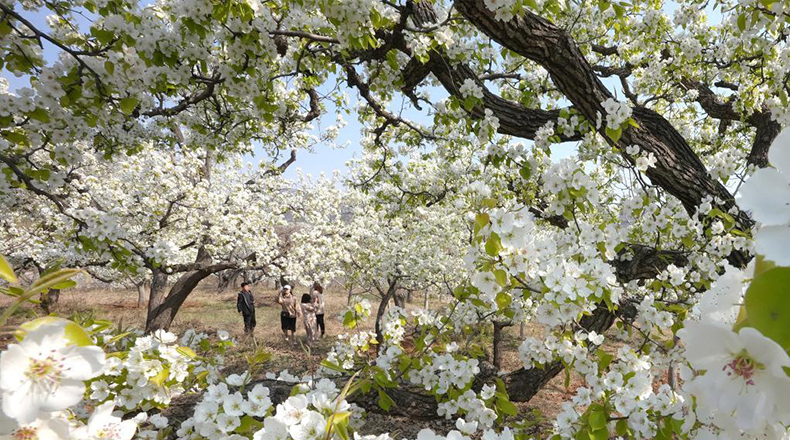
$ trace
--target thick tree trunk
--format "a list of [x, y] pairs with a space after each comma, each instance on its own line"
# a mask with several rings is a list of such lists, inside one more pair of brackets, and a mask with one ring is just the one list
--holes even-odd
[[168, 280], [168, 275], [157, 268], [152, 270], [152, 277], [147, 310], [147, 321], [154, 315], [157, 308], [161, 305], [164, 300], [165, 294], [165, 290]]
[[413, 291], [412, 290], [408, 290], [406, 296], [406, 303], [407, 303], [411, 304], [412, 302]]
[[507, 322], [493, 321], [493, 357], [492, 362], [497, 371], [501, 370], [502, 364], [503, 346], [502, 348], [503, 338], [503, 329], [514, 324]]
[[393, 300], [396, 306], [403, 308], [407, 307], [406, 306], [406, 296], [404, 293], [400, 292], [396, 292], [393, 296]]
[[427, 310], [429, 305], [429, 298], [430, 294], [429, 291], [426, 290], [424, 293], [424, 300], [423, 309]]
[[136, 288], [138, 293], [137, 305], [137, 309], [141, 307], [145, 300], [145, 282], [141, 282], [136, 284]]
[[40, 306], [45, 313], [48, 314], [52, 313], [53, 306], [58, 303], [60, 294], [60, 289], [52, 289], [47, 292], [42, 292], [40, 296]]

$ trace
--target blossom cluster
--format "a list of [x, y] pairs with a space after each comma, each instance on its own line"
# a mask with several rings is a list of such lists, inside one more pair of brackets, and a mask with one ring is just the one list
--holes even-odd
[[620, 129], [622, 125], [628, 121], [632, 114], [632, 109], [628, 102], [621, 102], [611, 98], [610, 98], [602, 103], [604, 109], [606, 113], [606, 127], [613, 130]]

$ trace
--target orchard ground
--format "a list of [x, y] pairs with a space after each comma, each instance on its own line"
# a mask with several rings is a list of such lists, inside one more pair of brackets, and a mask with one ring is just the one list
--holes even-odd
[[[326, 337], [313, 345], [309, 354], [299, 345], [295, 346], [284, 341], [280, 326], [280, 306], [276, 303], [277, 291], [270, 286], [256, 285], [252, 289], [256, 302], [256, 319], [255, 342], [273, 355], [263, 370], [278, 373], [285, 370], [300, 376], [316, 368], [335, 343], [338, 335], [345, 332], [341, 318], [348, 301], [348, 290], [332, 284], [327, 288], [324, 296], [326, 304]], [[255, 343], [244, 336], [242, 319], [236, 310], [236, 291], [230, 289], [219, 293], [214, 284], [209, 281], [199, 286], [187, 299], [170, 328], [172, 332], [181, 335], [188, 329], [211, 333], [221, 330], [228, 331], [237, 343], [236, 347], [227, 353], [225, 374], [242, 373], [247, 367], [245, 356], [255, 351]], [[80, 314], [98, 319], [107, 319], [125, 328], [144, 328], [147, 305], [137, 306], [137, 292], [132, 290], [93, 288], [89, 289], [73, 289], [62, 292], [53, 313], [68, 318]], [[582, 385], [582, 380], [573, 373], [567, 386], [565, 374], [559, 374], [529, 402], [518, 404], [520, 416], [542, 425], [555, 418], [563, 402], [571, 398], [575, 389]], [[438, 432], [446, 432], [454, 427], [444, 420], [416, 421], [395, 415], [369, 414], [363, 433], [393, 432], [393, 438], [414, 438], [421, 428], [431, 428]], [[518, 325], [505, 328], [503, 346], [503, 372], [521, 368], [517, 350], [521, 341]], [[17, 324], [44, 314], [39, 308], [27, 305], [16, 312], [10, 324]], [[411, 303], [407, 303], [407, 310], [422, 308], [424, 299], [421, 293], [415, 293]], [[525, 336], [539, 336], [544, 333], [539, 325], [526, 325]], [[438, 299], [432, 296], [428, 307], [435, 308], [447, 304], [449, 298]], [[368, 298], [375, 311], [379, 301], [375, 295], [362, 294], [356, 297]], [[297, 334], [303, 343], [306, 334], [301, 319], [297, 324]], [[361, 326], [362, 330], [372, 330], [374, 321], [372, 316]], [[613, 338], [608, 338], [610, 345], [606, 351], [615, 351], [617, 343]], [[0, 310], [9, 304], [9, 298], [0, 297]], [[294, 289], [297, 295], [307, 292], [307, 288], [301, 286]], [[0, 340], [0, 350], [9, 343], [10, 337]], [[264, 379], [262, 374], [254, 379]], [[489, 337], [493, 329], [488, 329]]]

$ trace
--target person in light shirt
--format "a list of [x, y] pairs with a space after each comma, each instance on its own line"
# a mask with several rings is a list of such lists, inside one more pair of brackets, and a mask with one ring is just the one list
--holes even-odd
[[316, 322], [317, 324], [318, 330], [320, 330], [320, 336], [322, 339], [325, 335], [325, 324], [324, 320], [325, 306], [323, 296], [323, 288], [317, 281], [313, 287], [312, 295], [312, 300], [315, 307]]
[[296, 328], [296, 321], [299, 313], [298, 302], [297, 298], [292, 294], [290, 285], [284, 285], [278, 297], [278, 303], [282, 306], [281, 319], [281, 326], [285, 340], [288, 342], [296, 343], [296, 338], [295, 334]]

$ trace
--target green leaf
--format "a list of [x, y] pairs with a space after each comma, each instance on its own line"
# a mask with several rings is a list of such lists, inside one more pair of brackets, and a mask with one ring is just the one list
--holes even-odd
[[601, 405], [595, 405], [591, 406], [591, 411], [588, 419], [588, 423], [592, 431], [597, 431], [601, 430], [605, 428], [607, 423], [606, 416], [604, 409]]
[[616, 426], [616, 432], [619, 436], [624, 437], [625, 437], [628, 432], [628, 425], [626, 419], [622, 419], [617, 421]]
[[52, 289], [60, 290], [64, 290], [75, 287], [77, 285], [76, 281], [72, 280], [68, 280], [64, 282], [53, 286], [52, 285]]
[[42, 108], [38, 107], [27, 114], [30, 118], [38, 121], [44, 123], [50, 122], [50, 118], [48, 112]]
[[620, 127], [616, 129], [611, 129], [611, 128], [607, 126], [605, 130], [607, 136], [611, 139], [616, 143], [618, 142], [622, 134], [622, 128]]
[[19, 327], [26, 332], [32, 331], [44, 325], [56, 324], [63, 325], [64, 333], [64, 338], [72, 344], [79, 346], [86, 346], [93, 345], [93, 341], [88, 333], [79, 325], [72, 321], [53, 316], [46, 316], [24, 323]]
[[610, 354], [599, 348], [596, 352], [599, 360], [598, 363], [599, 372], [604, 371], [609, 365], [613, 359], [613, 355]]
[[482, 201], [483, 205], [487, 207], [492, 209], [496, 207], [497, 205], [497, 199], [491, 198], [487, 198]]
[[504, 292], [499, 292], [497, 295], [495, 300], [499, 310], [503, 310], [507, 308], [511, 303], [512, 299], [510, 295]]
[[490, 220], [489, 214], [485, 213], [480, 213], [476, 215], [475, 220], [475, 224], [479, 227], [477, 228], [481, 229], [484, 227], [489, 224]]
[[115, 66], [114, 65], [111, 61], [106, 61], [104, 64], [105, 69], [109, 75], [113, 75]]
[[495, 280], [499, 286], [504, 287], [508, 284], [508, 277], [507, 272], [501, 269], [498, 269], [494, 271]]
[[357, 324], [356, 315], [353, 311], [349, 311], [345, 314], [344, 318], [343, 325], [348, 328], [351, 329], [355, 328]]
[[589, 431], [588, 435], [589, 435], [590, 440], [609, 440], [609, 434], [608, 430], [604, 429], [600, 429], [602, 430], [593, 431]]
[[48, 290], [70, 279], [81, 272], [79, 269], [63, 269], [44, 276], [37, 280], [27, 291], [28, 293], [41, 292]]
[[0, 134], [1, 135], [10, 142], [14, 144], [21, 145], [28, 145], [29, 141], [26, 134], [13, 131], [2, 131]]
[[501, 241], [499, 237], [496, 233], [491, 233], [491, 234], [486, 242], [485, 247], [486, 253], [490, 256], [494, 257], [499, 255], [499, 254], [502, 249]]
[[188, 358], [193, 359], [197, 358], [197, 354], [194, 350], [189, 347], [182, 346], [177, 348], [177, 352]]
[[743, 32], [746, 30], [747, 24], [747, 18], [746, 14], [742, 14], [738, 16], [737, 21], [737, 25], [740, 31]]
[[757, 255], [756, 258], [755, 269], [754, 273], [755, 277], [760, 275], [765, 272], [777, 266], [775, 264], [773, 261], [767, 260], [761, 255]]
[[472, 97], [471, 95], [466, 97], [463, 103], [463, 107], [468, 111], [471, 111], [475, 106], [477, 102], [477, 100], [473, 95]]
[[531, 176], [531, 166], [529, 162], [525, 162], [523, 166], [519, 169], [519, 173], [522, 178], [528, 181]]
[[343, 373], [347, 373], [347, 370], [325, 359], [321, 361], [321, 365], [326, 368], [335, 371]]
[[150, 381], [159, 387], [162, 387], [169, 375], [169, 369], [165, 367], [155, 376], [150, 379]]
[[246, 415], [241, 418], [240, 425], [233, 431], [239, 434], [252, 433], [260, 430], [263, 426], [262, 422], [255, 420], [252, 416]]
[[618, 4], [612, 4], [613, 9], [614, 8], [616, 15], [618, 19], [622, 19], [624, 17], [625, 9], [621, 6]]
[[139, 102], [137, 98], [127, 97], [129, 98], [124, 98], [120, 100], [120, 108], [123, 113], [130, 116], [137, 106]]
[[379, 406], [387, 412], [395, 403], [389, 395], [385, 392], [379, 388], [378, 393], [379, 396], [378, 403]]
[[91, 35], [93, 35], [101, 44], [105, 45], [111, 42], [115, 36], [113, 32], [108, 30], [92, 27], [90, 30]]
[[517, 415], [517, 407], [511, 402], [507, 399], [502, 397], [497, 398], [496, 406], [501, 412], [507, 415], [513, 416]]
[[753, 280], [745, 295], [745, 306], [748, 325], [758, 330], [765, 336], [773, 340], [786, 350], [790, 347], [790, 297], [787, 293], [787, 289], [790, 284], [790, 267], [775, 267], [760, 274]]
[[18, 283], [18, 279], [17, 279], [11, 266], [8, 262], [4, 257], [5, 256], [0, 255], [0, 277], [1, 277], [8, 282], [14, 284]]

